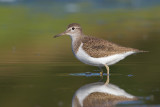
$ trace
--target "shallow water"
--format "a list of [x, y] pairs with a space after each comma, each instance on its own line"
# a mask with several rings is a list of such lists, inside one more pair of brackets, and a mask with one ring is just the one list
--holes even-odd
[[[103, 80], [99, 77], [98, 68], [90, 66], [83, 64], [67, 64], [67, 62], [57, 63], [61, 66], [54, 65], [57, 62], [39, 63], [0, 63], [0, 95], [1, 93], [0, 102], [0, 106], [4, 107], [8, 107], [10, 106], [15, 107], [19, 106], [28, 107], [28, 106], [33, 107], [41, 107], [45, 106], [49, 107], [53, 106], [62, 107], [60, 106], [70, 107], [72, 103], [72, 98], [76, 91], [81, 87], [87, 84], [94, 83], [99, 81], [106, 82], [106, 75], [104, 75]], [[129, 57], [122, 61], [117, 64], [110, 67], [110, 83], [115, 85], [126, 91], [126, 92], [135, 96], [141, 97], [142, 102], [138, 103], [129, 103], [129, 105], [159, 105], [160, 95], [160, 89], [159, 85], [160, 81], [159, 78], [160, 72], [155, 70], [160, 66], [146, 61], [141, 62], [140, 58], [148, 57], [151, 53], [144, 53], [135, 55]], [[128, 103], [123, 103], [119, 105], [121, 106], [128, 105]]]

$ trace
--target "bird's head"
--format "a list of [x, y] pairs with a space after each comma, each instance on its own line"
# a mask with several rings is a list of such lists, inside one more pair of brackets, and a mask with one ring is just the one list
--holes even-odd
[[81, 24], [73, 23], [71, 24], [69, 24], [66, 31], [64, 31], [64, 32], [54, 36], [54, 38], [64, 35], [68, 35], [72, 37], [80, 36], [82, 33], [82, 29], [80, 25]]

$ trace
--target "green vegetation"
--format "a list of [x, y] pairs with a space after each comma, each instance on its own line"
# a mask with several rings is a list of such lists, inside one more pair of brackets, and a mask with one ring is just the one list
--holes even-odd
[[[1, 26], [0, 35], [0, 46], [1, 50], [0, 55], [0, 62], [7, 62], [6, 58], [7, 59], [22, 61], [37, 60], [34, 55], [39, 54], [46, 54], [53, 58], [43, 57], [39, 57], [39, 59], [44, 60], [53, 61], [55, 55], [55, 51], [60, 48], [65, 47], [63, 43], [67, 44], [65, 49], [69, 49], [70, 45], [70, 40], [65, 40], [69, 38], [67, 38], [53, 39], [52, 36], [65, 30], [66, 26], [71, 23], [76, 22], [81, 24], [84, 30], [85, 34], [92, 35], [103, 38], [108, 39], [112, 41], [126, 45], [126, 44], [130, 44], [131, 46], [136, 45], [136, 41], [150, 35], [150, 33], [158, 33], [160, 25], [160, 14], [154, 14], [159, 12], [159, 7], [136, 10], [122, 10], [124, 9], [116, 10], [100, 11], [90, 13], [92, 14], [84, 13], [80, 13], [70, 14], [62, 16], [55, 16], [51, 14], [53, 13], [40, 12], [33, 8], [28, 8], [24, 6], [0, 6], [0, 21], [1, 19], [0, 28]], [[130, 41], [130, 43], [124, 43], [124, 41]], [[121, 41], [117, 41], [117, 39], [121, 39]], [[22, 58], [17, 58], [22, 55]], [[31, 56], [31, 58], [27, 58]]]

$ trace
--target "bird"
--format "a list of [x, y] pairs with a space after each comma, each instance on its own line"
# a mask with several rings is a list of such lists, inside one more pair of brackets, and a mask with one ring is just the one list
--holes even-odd
[[96, 66], [100, 68], [100, 75], [103, 76], [103, 72], [102, 67], [105, 67], [107, 71], [107, 79], [105, 83], [107, 85], [109, 82], [109, 66], [114, 64], [122, 60], [126, 57], [133, 54], [141, 52], [146, 52], [141, 50], [127, 47], [121, 46], [107, 40], [91, 36], [88, 36], [83, 33], [81, 25], [77, 23], [73, 23], [68, 25], [67, 29], [63, 32], [54, 36], [54, 38], [60, 37], [60, 36], [64, 35], [68, 35], [71, 37], [72, 43], [71, 42], [72, 51], [75, 57], [79, 60], [84, 63], [92, 66]]

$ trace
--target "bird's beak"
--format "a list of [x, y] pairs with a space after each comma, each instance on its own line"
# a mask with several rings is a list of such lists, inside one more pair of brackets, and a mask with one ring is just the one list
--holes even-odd
[[64, 35], [66, 35], [66, 30], [65, 32], [55, 35], [54, 38]]

